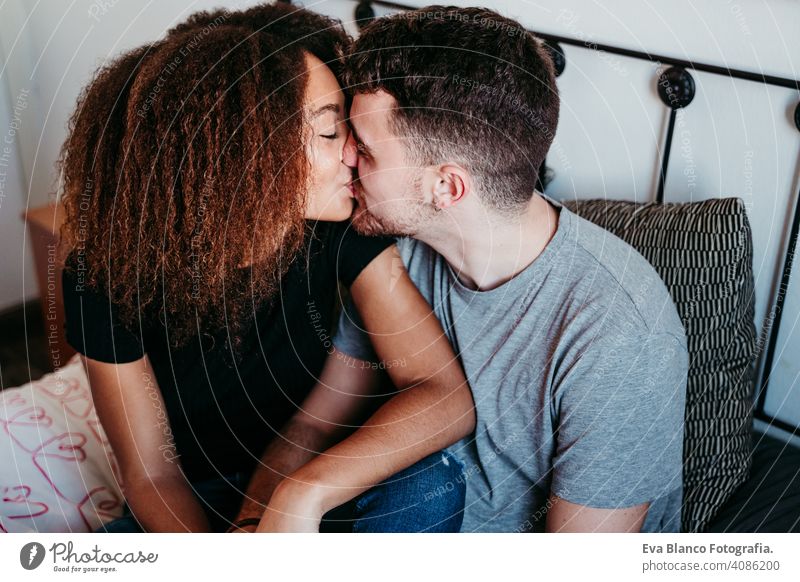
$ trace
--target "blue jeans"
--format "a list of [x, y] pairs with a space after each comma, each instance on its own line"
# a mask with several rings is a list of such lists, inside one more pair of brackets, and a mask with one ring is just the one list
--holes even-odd
[[[393, 532], [458, 532], [462, 522], [465, 497], [465, 485], [462, 462], [445, 450], [425, 458], [348, 502], [326, 513], [320, 525], [320, 532], [388, 533]], [[238, 513], [250, 476], [242, 472], [224, 477], [192, 484], [195, 494], [203, 506], [214, 532], [225, 532]], [[144, 531], [126, 504], [123, 516], [104, 525], [96, 533], [140, 533]]]

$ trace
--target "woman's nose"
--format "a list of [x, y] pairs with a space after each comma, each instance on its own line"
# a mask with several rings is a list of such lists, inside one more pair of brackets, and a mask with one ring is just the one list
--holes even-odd
[[342, 158], [343, 163], [352, 168], [357, 168], [357, 147], [352, 132], [348, 131], [348, 136], [343, 147]]

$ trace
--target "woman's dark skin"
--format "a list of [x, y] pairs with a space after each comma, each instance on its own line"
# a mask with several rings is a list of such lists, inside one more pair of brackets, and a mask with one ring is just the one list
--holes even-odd
[[[267, 448], [249, 486], [239, 517], [261, 518], [258, 531], [317, 531], [321, 515], [419, 460], [459, 440], [474, 430], [475, 418], [472, 397], [462, 369], [437, 319], [406, 273], [395, 246], [390, 246], [365, 267], [351, 287], [353, 299], [382, 361], [404, 360], [404, 365], [388, 367], [388, 374], [398, 393], [375, 412], [360, 429], [341, 440], [371, 412], [379, 382], [378, 372], [356, 365], [334, 350], [328, 357], [319, 381], [282, 433]], [[180, 459], [166, 459], [162, 452], [169, 444], [157, 412], [167, 409], [147, 355], [136, 361], [122, 364], [102, 362], [83, 357], [97, 412], [119, 462], [126, 501], [146, 532], [209, 532], [209, 522], [180, 467]], [[343, 160], [348, 137], [344, 96], [331, 69], [310, 52], [302, 51], [306, 82], [303, 100], [303, 140], [308, 167], [305, 184], [297, 185], [304, 220], [343, 221], [351, 216], [354, 206], [351, 190], [352, 170]], [[79, 186], [67, 194], [76, 209], [86, 166], [70, 165], [70, 143], [66, 144], [68, 178]], [[124, 198], [115, 206], [98, 212], [115, 212], [118, 223], [136, 223], [137, 217], [125, 218]], [[246, 266], [262, 249], [244, 250], [235, 267]], [[128, 259], [123, 248], [114, 260], [123, 265]], [[94, 188], [101, 192], [104, 185], [95, 178]], [[176, 217], [175, 233], [184, 227]]]

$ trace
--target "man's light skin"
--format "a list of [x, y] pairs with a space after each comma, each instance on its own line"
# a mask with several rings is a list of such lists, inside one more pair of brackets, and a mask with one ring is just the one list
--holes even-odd
[[[391, 95], [379, 90], [378, 94], [356, 94], [351, 110], [352, 141], [345, 149], [345, 161], [358, 167], [357, 198], [362, 208], [365, 204], [368, 213], [356, 211], [353, 222], [357, 229], [375, 234], [380, 232], [411, 236], [428, 244], [444, 257], [465, 285], [476, 290], [489, 290], [499, 286], [526, 268], [542, 251], [556, 230], [558, 214], [538, 193], [533, 198], [526, 211], [513, 218], [501, 217], [483, 204], [475, 193], [474, 182], [467, 169], [457, 163], [447, 163], [421, 168], [413, 167], [406, 156], [406, 141], [394, 135], [387, 122], [396, 102]], [[397, 188], [398, 183], [407, 185], [403, 191]], [[413, 191], [416, 184], [422, 185], [418, 191]]]
[[[522, 271], [540, 255], [556, 231], [558, 223], [558, 213], [539, 193], [534, 193], [530, 203], [515, 216], [502, 216], [483, 203], [476, 189], [476, 180], [462, 164], [450, 162], [419, 168], [410, 161], [407, 152], [410, 142], [395, 135], [389, 122], [397, 103], [393, 96], [383, 91], [369, 94], [359, 93], [354, 96], [350, 113], [351, 135], [345, 150], [345, 162], [358, 168], [356, 199], [360, 203], [352, 222], [357, 229], [370, 234], [388, 233], [411, 236], [426, 243], [445, 258], [462, 283], [473, 290], [488, 290], [498, 287]], [[603, 509], [577, 505], [551, 494], [546, 524], [547, 532], [640, 532], [650, 503], [622, 509]]]

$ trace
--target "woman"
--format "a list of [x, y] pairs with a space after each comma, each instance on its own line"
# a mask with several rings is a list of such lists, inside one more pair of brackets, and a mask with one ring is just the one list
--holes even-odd
[[[311, 530], [335, 528], [334, 518], [360, 531], [459, 530], [463, 488], [434, 507], [407, 496], [457, 478], [458, 464], [433, 453], [470, 433], [475, 425], [472, 401], [463, 373], [438, 323], [404, 271], [391, 239], [359, 237], [346, 221], [353, 211], [352, 168], [343, 162], [349, 137], [337, 66], [349, 39], [338, 24], [324, 17], [286, 5], [262, 6], [243, 12], [199, 13], [155, 44], [132, 51], [99, 72], [80, 99], [61, 158], [67, 219], [63, 237], [68, 253], [64, 278], [68, 340], [83, 356], [97, 411], [118, 460], [129, 515], [107, 526], [108, 531], [225, 531]], [[348, 287], [398, 394], [378, 409], [361, 428], [342, 441], [374, 411], [381, 377], [372, 369], [337, 352], [330, 343], [339, 282]]]

